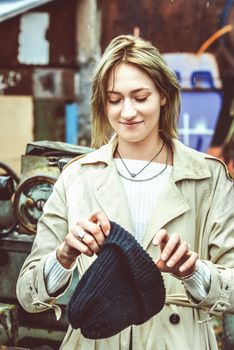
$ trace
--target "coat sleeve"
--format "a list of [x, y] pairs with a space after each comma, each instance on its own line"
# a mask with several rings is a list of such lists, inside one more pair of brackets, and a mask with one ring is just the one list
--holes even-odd
[[201, 307], [207, 310], [211, 314], [221, 314], [226, 311], [234, 313], [234, 183], [227, 175], [225, 167], [216, 160], [208, 160], [216, 166], [213, 169], [213, 176], [211, 177], [210, 188], [210, 194], [211, 198], [210, 209], [207, 215], [206, 226], [202, 243], [203, 247], [206, 246], [207, 252], [206, 252], [204, 261], [209, 267], [211, 274], [211, 283], [208, 295], [199, 305]]
[[[59, 295], [55, 298], [48, 295], [45, 284], [44, 277], [44, 266], [47, 256], [61, 244], [65, 237], [68, 231], [67, 215], [66, 210], [66, 198], [63, 183], [62, 176], [61, 174], [53, 188], [53, 191], [46, 203], [43, 210], [43, 214], [38, 222], [37, 231], [31, 252], [25, 261], [19, 275], [17, 283], [16, 291], [19, 302], [26, 311], [31, 312], [39, 312], [53, 308], [58, 319], [61, 313], [60, 307], [55, 304], [58, 297], [64, 294], [65, 290], [61, 290]], [[71, 281], [70, 280], [65, 289], [68, 287]]]

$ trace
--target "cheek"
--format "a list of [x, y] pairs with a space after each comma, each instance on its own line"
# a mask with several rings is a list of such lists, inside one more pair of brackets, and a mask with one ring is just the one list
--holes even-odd
[[160, 105], [149, 105], [151, 106], [146, 106], [148, 107], [144, 108], [144, 112], [142, 108], [142, 113], [145, 113], [145, 115], [149, 115], [147, 116], [157, 118], [160, 114]]
[[110, 117], [108, 115], [108, 120], [110, 125], [113, 130], [117, 130], [118, 128], [118, 123], [116, 118]]
[[116, 105], [112, 105], [108, 104], [107, 107], [107, 114], [109, 119], [112, 118], [119, 113], [119, 107]]

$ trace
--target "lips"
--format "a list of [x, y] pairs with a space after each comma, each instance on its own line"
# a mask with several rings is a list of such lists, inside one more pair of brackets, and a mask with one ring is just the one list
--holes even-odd
[[120, 122], [120, 124], [128, 126], [137, 125], [143, 123], [143, 121], [129, 121], [127, 122]]

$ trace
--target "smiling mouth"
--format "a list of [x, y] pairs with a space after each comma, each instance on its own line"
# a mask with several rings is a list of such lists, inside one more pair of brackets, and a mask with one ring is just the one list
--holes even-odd
[[143, 123], [143, 121], [130, 121], [128, 122], [120, 122], [120, 124], [128, 126], [135, 125]]

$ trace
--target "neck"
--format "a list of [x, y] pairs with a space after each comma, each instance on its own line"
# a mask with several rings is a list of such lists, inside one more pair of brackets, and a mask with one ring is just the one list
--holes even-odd
[[120, 153], [122, 158], [128, 159], [149, 160], [154, 156], [156, 151], [159, 150], [162, 146], [163, 142], [161, 138], [159, 138], [159, 139], [149, 145], [148, 143], [146, 144], [142, 142], [140, 143], [137, 142], [127, 143], [121, 140], [120, 139], [117, 148], [118, 152]]

